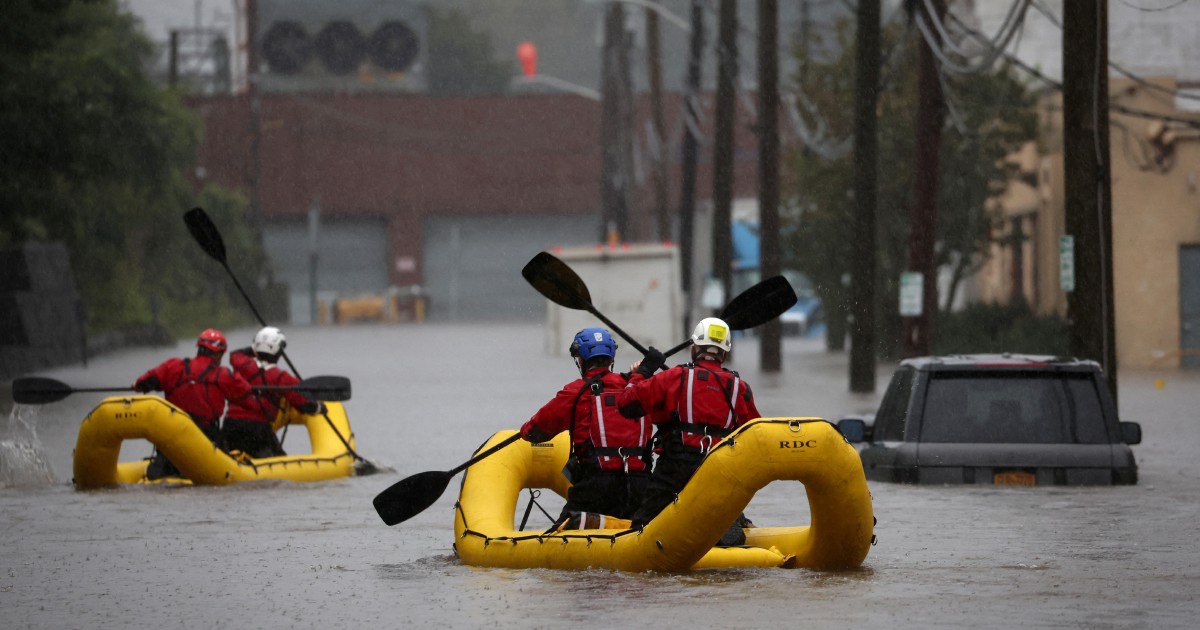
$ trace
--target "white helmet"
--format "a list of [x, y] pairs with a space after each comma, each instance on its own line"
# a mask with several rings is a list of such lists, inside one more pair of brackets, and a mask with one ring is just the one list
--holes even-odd
[[253, 343], [253, 348], [256, 353], [266, 355], [277, 355], [282, 352], [286, 345], [286, 338], [278, 328], [269, 326], [262, 329], [255, 335]]
[[700, 320], [691, 337], [694, 346], [712, 346], [727, 353], [731, 351], [732, 346], [731, 331], [727, 323], [719, 318], [711, 317]]

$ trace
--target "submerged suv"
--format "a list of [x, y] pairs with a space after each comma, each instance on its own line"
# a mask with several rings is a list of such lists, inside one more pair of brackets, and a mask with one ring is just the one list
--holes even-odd
[[1141, 443], [1140, 424], [1120, 421], [1100, 366], [1094, 361], [1038, 356], [1005, 354], [928, 357], [904, 360], [895, 372], [871, 426], [859, 418], [845, 418], [837, 424], [850, 442], [866, 442], [860, 453], [867, 477], [872, 480], [930, 484], [1093, 485], [1137, 484], [1137, 467], [1130, 445]]

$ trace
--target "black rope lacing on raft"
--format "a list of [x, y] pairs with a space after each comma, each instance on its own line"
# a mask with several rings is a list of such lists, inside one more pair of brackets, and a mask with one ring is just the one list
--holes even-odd
[[[289, 465], [303, 465], [307, 463], [326, 464], [335, 464], [341, 459], [354, 456], [348, 451], [337, 455], [326, 457], [313, 457], [309, 455], [293, 455], [296, 459], [274, 462], [256, 463], [233, 458], [238, 465], [252, 468], [257, 475], [260, 468], [271, 470], [278, 466], [286, 470]], [[164, 399], [156, 397], [150, 397], [145, 400], [150, 400], [167, 407], [170, 413], [178, 412], [187, 414]], [[220, 449], [214, 443], [214, 450]], [[91, 419], [91, 413], [85, 420]]]
[[[460, 502], [456, 501], [453, 507], [463, 521], [463, 531], [459, 540], [472, 536], [483, 540], [485, 549], [493, 542], [508, 542], [515, 546], [520, 542], [535, 541], [542, 544], [549, 540], [559, 540], [564, 546], [573, 539], [584, 540], [589, 545], [596, 540], [607, 540], [613, 546], [619, 538], [634, 535], [641, 535], [642, 527], [617, 531], [611, 535], [589, 534], [549, 533], [532, 534], [521, 536], [490, 536], [471, 529], [466, 513]], [[716, 449], [736, 446], [736, 442], [733, 438], [751, 424], [776, 424], [781, 423], [797, 425], [819, 422], [831, 423], [823, 419], [805, 420], [790, 419], [786, 420], [759, 420], [743, 425], [734, 431], [705, 454], [705, 460]], [[465, 474], [462, 483], [466, 481]]]
[[565, 545], [572, 539], [586, 540], [589, 545], [595, 540], [607, 540], [610, 544], [614, 544], [618, 538], [630, 535], [640, 535], [641, 529], [620, 530], [610, 535], [587, 534], [537, 533], [521, 536], [489, 536], [483, 533], [471, 529], [465, 512], [460, 502], [456, 502], [454, 508], [462, 520], [464, 528], [460, 540], [470, 536], [483, 539], [485, 549], [493, 542], [508, 542], [514, 545], [527, 541], [536, 541], [540, 544], [550, 540], [558, 540]]
[[338, 455], [327, 457], [297, 456], [305, 459], [297, 459], [274, 462], [256, 463], [250, 461], [234, 460], [241, 466], [245, 466], [250, 467], [257, 472], [261, 467], [270, 470], [276, 467], [281, 467], [285, 469], [289, 466], [296, 465], [302, 465], [310, 463], [335, 463], [344, 458], [353, 456], [347, 452]]

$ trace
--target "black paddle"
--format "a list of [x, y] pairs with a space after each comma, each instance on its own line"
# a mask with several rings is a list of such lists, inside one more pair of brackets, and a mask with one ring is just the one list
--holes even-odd
[[586, 310], [604, 323], [642, 354], [646, 354], [647, 350], [594, 307], [587, 286], [577, 274], [561, 260], [546, 252], [539, 252], [522, 268], [521, 275], [540, 293], [558, 305], [574, 310]]
[[[733, 298], [721, 312], [720, 319], [724, 320], [732, 330], [744, 330], [759, 326], [779, 316], [795, 305], [798, 299], [791, 285], [783, 275], [776, 275], [752, 286]], [[668, 357], [691, 345], [691, 338], [663, 353]]]
[[[219, 231], [201, 207], [195, 207], [184, 214], [184, 220], [190, 233], [206, 253], [222, 265], [249, 306], [261, 326], [267, 326], [266, 321], [257, 310], [250, 298], [227, 263], [225, 245]], [[356, 474], [362, 477], [379, 471], [374, 464], [363, 458], [351, 447], [348, 441], [337, 429], [327, 414], [323, 412], [326, 421], [348, 451], [362, 466], [356, 469]], [[291, 371], [299, 377], [299, 373], [285, 352], [280, 352]]]
[[[91, 392], [127, 392], [134, 391], [132, 387], [74, 388], [60, 381], [44, 377], [26, 377], [16, 379], [12, 384], [13, 401], [22, 404], [46, 404], [59, 401], [74, 393]], [[342, 401], [349, 400], [351, 395], [351, 385], [349, 379], [339, 376], [316, 376], [304, 380], [293, 386], [256, 386], [251, 389], [256, 392], [292, 390], [304, 392], [307, 396], [315, 400], [330, 401]]]
[[385, 524], [391, 526], [407, 520], [431, 506], [443, 494], [451, 479], [458, 473], [520, 439], [520, 433], [516, 433], [506, 439], [451, 470], [445, 471], [429, 471], [410, 476], [392, 485], [377, 495], [373, 501], [374, 507]]
[[[189, 231], [200, 246], [208, 255], [220, 263], [230, 277], [250, 308], [260, 325], [267, 326], [266, 321], [257, 310], [228, 264], [226, 256], [226, 248], [220, 233], [214, 224], [202, 208], [197, 207], [190, 210], [184, 214], [184, 221]], [[286, 352], [280, 351], [290, 370], [299, 377], [299, 373], [288, 357]]]

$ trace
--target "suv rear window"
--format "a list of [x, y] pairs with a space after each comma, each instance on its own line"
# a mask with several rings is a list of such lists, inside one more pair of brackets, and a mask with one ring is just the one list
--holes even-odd
[[1105, 443], [1109, 442], [1099, 398], [1092, 375], [1085, 373], [1057, 372], [1031, 372], [963, 371], [931, 374], [926, 395], [920, 440], [924, 442], [953, 443]]

